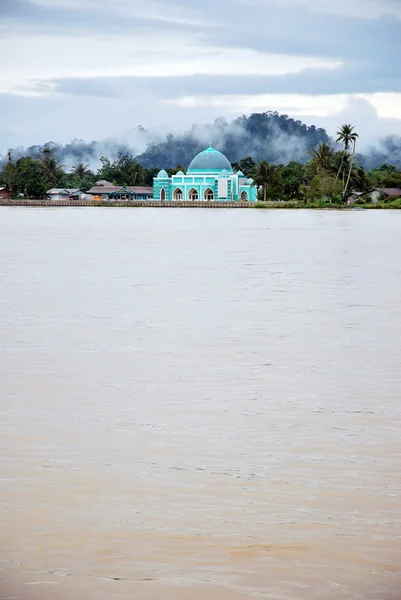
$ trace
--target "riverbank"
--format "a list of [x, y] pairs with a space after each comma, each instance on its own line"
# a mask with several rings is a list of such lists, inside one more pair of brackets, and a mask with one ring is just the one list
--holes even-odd
[[10, 200], [0, 199], [0, 206], [33, 207], [105, 207], [109, 208], [116, 207], [141, 207], [164, 208], [222, 208], [271, 209], [302, 209], [325, 210], [348, 210], [381, 209], [401, 209], [401, 199], [397, 199], [389, 202], [381, 202], [374, 204], [355, 205], [333, 204], [326, 202], [319, 201], [306, 203], [297, 201], [267, 202], [219, 202], [215, 201], [211, 202], [195, 202], [183, 201], [179, 202], [141, 201], [117, 201], [109, 202], [87, 201], [74, 201], [58, 200], [60, 201], [30, 199], [22, 200]]

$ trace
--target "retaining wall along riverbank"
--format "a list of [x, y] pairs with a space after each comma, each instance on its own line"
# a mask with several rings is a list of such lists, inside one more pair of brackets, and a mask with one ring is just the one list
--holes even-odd
[[251, 202], [231, 202], [205, 201], [201, 202], [177, 201], [162, 202], [158, 201], [116, 201], [108, 202], [90, 201], [42, 200], [29, 199], [25, 200], [2, 200], [0, 202], [0, 206], [13, 206], [36, 207], [83, 207], [87, 206], [118, 207], [162, 207], [177, 208], [181, 207], [200, 208], [250, 208], [255, 204]]

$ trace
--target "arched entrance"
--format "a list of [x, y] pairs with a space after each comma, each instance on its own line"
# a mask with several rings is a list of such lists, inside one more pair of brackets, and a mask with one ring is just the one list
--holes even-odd
[[163, 187], [160, 193], [160, 199], [162, 202], [166, 201], [166, 192], [164, 188]]
[[243, 191], [241, 194], [241, 201], [244, 202], [248, 201], [248, 195], [246, 191]]
[[206, 201], [210, 201], [214, 200], [214, 192], [209, 188], [207, 188], [204, 193], [204, 198]]
[[181, 189], [180, 188], [176, 188], [174, 191], [173, 196], [173, 200], [176, 201], [182, 201], [183, 199], [183, 193]]
[[188, 197], [190, 201], [194, 201], [195, 202], [199, 200], [199, 196], [198, 191], [194, 188], [192, 188], [189, 192]]

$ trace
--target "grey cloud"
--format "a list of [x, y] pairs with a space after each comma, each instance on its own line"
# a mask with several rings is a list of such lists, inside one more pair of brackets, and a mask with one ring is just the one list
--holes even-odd
[[129, 94], [139, 94], [148, 89], [161, 99], [172, 99], [184, 96], [248, 95], [286, 93], [319, 95], [324, 94], [352, 93], [401, 92], [401, 79], [395, 79], [391, 68], [378, 72], [369, 64], [350, 64], [338, 69], [307, 69], [298, 73], [266, 76], [252, 75], [225, 76], [217, 75], [202, 75], [175, 77], [110, 77], [85, 79], [73, 78], [53, 81], [56, 91], [62, 94], [99, 97], [100, 96], [117, 97]]
[[168, 30], [182, 30], [189, 26], [174, 22], [160, 21], [159, 15], [145, 17], [138, 15], [134, 17], [125, 15], [113, 9], [112, 3], [103, 4], [103, 8], [100, 4], [95, 9], [90, 6], [85, 6], [84, 0], [80, 7], [73, 6], [69, 7], [67, 1], [65, 6], [52, 6], [35, 4], [29, 0], [4, 0], [0, 7], [0, 23], [10, 26], [22, 25], [35, 32], [50, 33], [55, 33], [70, 37], [87, 32], [89, 40], [91, 34], [99, 33], [101, 34], [124, 33], [128, 34], [133, 31], [145, 32], [163, 29]]
[[[96, 132], [99, 127], [108, 127], [107, 136], [127, 129], [127, 122], [151, 124], [160, 129], [165, 123], [174, 131], [193, 122], [206, 122], [224, 111], [210, 107], [183, 110], [160, 101], [189, 95], [202, 96], [271, 94], [279, 93], [310, 94], [363, 93], [401, 91], [401, 22], [391, 15], [367, 19], [315, 12], [302, 5], [266, 1], [263, 5], [251, 7], [234, 0], [204, 0], [196, 5], [184, 0], [160, 0], [161, 10], [145, 18], [138, 15], [125, 15], [110, 1], [100, 0], [95, 4], [82, 0], [80, 7], [72, 7], [67, 0], [64, 6], [41, 6], [29, 0], [0, 0], [0, 28], [13, 33], [16, 43], [23, 43], [24, 31], [51, 33], [72, 38], [85, 32], [89, 45], [94, 35], [129, 36], [151, 32], [184, 32], [203, 44], [206, 52], [213, 47], [246, 48], [268, 53], [314, 56], [344, 61], [340, 69], [309, 69], [298, 73], [276, 76], [254, 76], [251, 62], [248, 76], [220, 76], [198, 75], [190, 77], [127, 77], [79, 79], [59, 79], [53, 81], [57, 94], [53, 97], [24, 98], [0, 94], [0, 127], [4, 133], [0, 145], [16, 145], [9, 141], [13, 134], [19, 143], [38, 143], [51, 139], [68, 141], [71, 137], [99, 137]], [[208, 21], [207, 26], [162, 22], [159, 17], [180, 14]], [[39, 92], [47, 89], [48, 82], [38, 81], [35, 88]], [[131, 6], [145, 6], [136, 0], [132, 0]]]
[[[38, 30], [55, 31], [71, 37], [83, 31], [88, 32], [88, 43], [94, 33], [118, 33], [127, 35], [150, 32], [184, 31], [213, 46], [247, 48], [266, 53], [279, 53], [328, 58], [345, 61], [344, 69], [322, 73], [321, 82], [317, 79], [315, 71], [269, 79], [263, 82], [261, 78], [248, 78], [247, 82], [255, 89], [271, 85], [278, 86], [277, 91], [288, 92], [333, 93], [337, 92], [398, 90], [401, 77], [401, 66], [398, 58], [401, 54], [401, 22], [393, 16], [384, 16], [374, 19], [363, 19], [313, 12], [303, 5], [299, 6], [271, 3], [267, 0], [264, 5], [247, 7], [233, 0], [203, 0], [202, 5], [192, 5], [190, 13], [203, 20], [207, 14], [208, 25], [204, 27], [197, 25], [185, 25], [160, 21], [160, 11], [148, 17], [125, 15], [103, 0], [99, 0], [95, 9], [82, 0], [81, 8], [73, 7], [60, 7], [40, 6], [28, 0], [3, 1], [1, 14], [3, 22], [11, 24], [20, 22]], [[165, 0], [166, 16], [175, 8], [185, 17], [188, 10], [187, 0]], [[203, 79], [205, 86], [203, 92], [207, 94], [207, 88], [216, 88], [216, 82], [212, 79]], [[102, 83], [94, 95], [115, 93]], [[237, 85], [226, 78], [222, 79], [231, 89]], [[154, 87], [160, 86], [156, 79]], [[188, 80], [182, 84], [187, 87]]]

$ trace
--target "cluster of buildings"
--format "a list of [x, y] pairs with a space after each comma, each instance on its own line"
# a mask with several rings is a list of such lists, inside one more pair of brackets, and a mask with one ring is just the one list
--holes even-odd
[[211, 147], [209, 147], [194, 158], [190, 165], [186, 174], [181, 171], [170, 177], [164, 169], [160, 171], [154, 181], [153, 187], [139, 186], [117, 186], [105, 180], [98, 181], [91, 189], [85, 192], [79, 189], [53, 188], [47, 191], [48, 198], [52, 200], [65, 200], [92, 199], [96, 201], [114, 201], [153, 200], [163, 202], [186, 201], [193, 202], [206, 201], [204, 202], [217, 201], [239, 202], [256, 201], [257, 197], [257, 189], [254, 185], [253, 179], [248, 178], [240, 171], [234, 172], [228, 159], [220, 152]]
[[[47, 191], [47, 198], [54, 201], [61, 200], [130, 201], [143, 201], [154, 200], [162, 203], [167, 202], [256, 202], [258, 189], [252, 178], [248, 178], [240, 171], [235, 172], [226, 156], [211, 146], [205, 150], [199, 153], [192, 161], [186, 173], [180, 171], [171, 177], [163, 168], [153, 180], [153, 187], [141, 186], [118, 186], [105, 180], [98, 181], [90, 190], [85, 191], [75, 188], [53, 188]], [[348, 205], [362, 198], [376, 204], [382, 198], [392, 199], [401, 196], [401, 188], [376, 188], [367, 192], [353, 192], [348, 199]], [[11, 199], [11, 191], [4, 187], [0, 187], [0, 199]]]
[[153, 187], [137, 186], [117, 186], [105, 180], [97, 181], [96, 185], [86, 192], [75, 188], [53, 188], [47, 191], [47, 197], [51, 200], [84, 200], [107, 201], [119, 201], [148, 200], [153, 198]]

